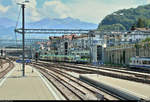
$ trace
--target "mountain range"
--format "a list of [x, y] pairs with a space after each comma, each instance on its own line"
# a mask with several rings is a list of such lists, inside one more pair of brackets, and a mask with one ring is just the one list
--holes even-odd
[[[28, 23], [26, 23], [25, 28], [36, 28], [45, 29], [43, 28], [48, 29], [48, 28], [51, 29], [96, 29], [98, 25], [93, 23], [83, 22], [85, 21], [81, 21], [78, 19], [76, 19], [69, 17], [62, 19], [53, 19], [45, 18], [39, 21]], [[14, 30], [16, 26], [16, 21], [10, 20], [12, 19], [4, 18], [0, 18], [0, 38], [3, 39], [14, 39], [15, 35], [14, 34]], [[21, 24], [19, 21], [18, 26], [17, 28], [21, 28]], [[36, 36], [37, 39], [38, 37], [41, 38], [41, 34], [40, 36]], [[29, 37], [33, 37], [35, 36], [31, 36]]]

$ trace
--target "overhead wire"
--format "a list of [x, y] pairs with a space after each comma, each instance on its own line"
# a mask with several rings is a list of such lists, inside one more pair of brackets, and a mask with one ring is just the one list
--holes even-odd
[[[31, 55], [32, 60], [33, 59], [36, 52], [36, 49], [34, 45], [36, 44], [36, 40], [35, 42], [34, 39], [37, 39], [36, 34], [27, 34], [26, 36], [28, 40], [29, 43], [28, 44], [29, 46], [27, 47], [30, 47]], [[31, 23], [32, 24], [31, 16], [32, 16], [30, 12], [27, 12], [28, 17], [27, 15], [28, 23], [27, 22], [26, 27], [31, 29], [32, 27]], [[28, 8], [29, 10], [27, 11], [31, 11], [33, 9], [36, 9], [31, 6], [28, 6]], [[30, 9], [31, 9], [31, 10], [30, 10]]]
[[[15, 29], [16, 30], [18, 25], [21, 12], [21, 6], [19, 12], [19, 13], [16, 24]], [[15, 30], [15, 35], [16, 45], [17, 51], [18, 49], [17, 44], [18, 46], [17, 35]]]

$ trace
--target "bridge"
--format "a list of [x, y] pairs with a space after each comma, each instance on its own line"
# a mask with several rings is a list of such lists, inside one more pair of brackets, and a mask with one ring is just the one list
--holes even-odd
[[[91, 29], [24, 29], [26, 34], [34, 34], [32, 33], [37, 34], [85, 34], [89, 33], [89, 31], [93, 30]], [[20, 28], [16, 29], [15, 28], [15, 32], [20, 33], [22, 33], [22, 29]]]
[[[138, 35], [149, 36], [150, 34], [149, 30], [148, 32], [144, 31], [136, 31], [138, 30], [134, 31], [128, 30], [119, 31], [113, 30], [114, 31], [108, 30], [100, 30], [102, 31], [95, 29], [40, 29], [36, 28], [38, 29], [24, 29], [26, 35], [27, 34], [70, 34], [68, 35], [73, 34], [88, 34], [89, 36], [92, 35], [96, 35], [96, 34], [100, 35], [98, 34], [103, 35], [113, 35], [111, 36], [123, 35], [136, 36]], [[22, 33], [22, 28], [18, 28], [18, 29], [13, 30], [18, 33]]]

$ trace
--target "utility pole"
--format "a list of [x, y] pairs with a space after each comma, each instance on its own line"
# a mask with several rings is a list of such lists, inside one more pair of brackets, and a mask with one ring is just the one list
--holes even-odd
[[30, 1], [26, 0], [25, 1], [21, 3], [16, 3], [19, 5], [21, 5], [22, 11], [22, 52], [23, 50], [22, 55], [22, 66], [23, 76], [25, 76], [25, 63], [24, 58], [25, 54], [24, 56], [25, 48], [25, 41], [24, 43], [25, 39], [25, 3], [30, 3], [28, 2]]
[[22, 68], [23, 74], [24, 77], [25, 75], [25, 69], [24, 56], [24, 51], [25, 47], [24, 49], [25, 44], [24, 40], [25, 38], [25, 34], [24, 36], [25, 32], [24, 30], [25, 28], [25, 23], [24, 25], [25, 21], [25, 16], [24, 18], [25, 14], [24, 12], [26, 11], [24, 11], [25, 7], [25, 4], [20, 5], [22, 6], [22, 46], [23, 50], [22, 59], [23, 61], [22, 66], [23, 70]]

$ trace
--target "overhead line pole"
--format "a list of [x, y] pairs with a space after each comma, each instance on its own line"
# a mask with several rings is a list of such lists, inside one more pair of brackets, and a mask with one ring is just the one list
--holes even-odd
[[23, 51], [22, 56], [23, 63], [22, 64], [22, 69], [23, 73], [22, 73], [24, 77], [25, 75], [25, 68], [24, 57], [25, 47], [24, 49], [25, 45], [25, 41], [24, 43], [25, 37], [25, 16], [24, 18], [25, 14], [24, 11], [25, 13], [24, 8], [25, 10], [25, 4], [20, 5], [22, 6], [22, 47]]

